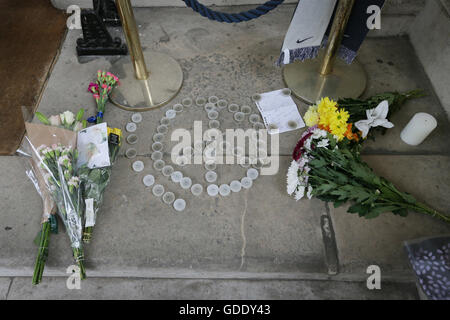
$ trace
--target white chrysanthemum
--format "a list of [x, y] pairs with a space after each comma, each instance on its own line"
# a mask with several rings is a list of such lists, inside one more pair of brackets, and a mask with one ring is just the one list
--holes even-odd
[[304, 144], [304, 148], [307, 150], [311, 150], [311, 147], [312, 137], [311, 137], [307, 139]]
[[312, 193], [313, 189], [311, 185], [308, 185], [307, 195], [308, 199], [311, 199], [312, 197]]
[[322, 138], [327, 136], [327, 131], [320, 129], [316, 129], [313, 134], [312, 137], [314, 139]]
[[319, 148], [323, 148], [328, 146], [329, 144], [329, 140], [327, 139], [323, 139], [317, 143], [317, 147]]
[[299, 186], [297, 191], [295, 193], [295, 200], [297, 201], [303, 198], [305, 194], [305, 186]]
[[296, 190], [298, 183], [298, 176], [299, 164], [294, 160], [293, 160], [288, 170], [287, 177], [287, 192], [290, 196]]

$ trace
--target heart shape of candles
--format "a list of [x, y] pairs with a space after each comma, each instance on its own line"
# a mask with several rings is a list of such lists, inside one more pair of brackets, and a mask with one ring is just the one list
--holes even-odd
[[[211, 129], [220, 129], [220, 115], [228, 113], [232, 119], [242, 127], [243, 122], [246, 118], [250, 128], [259, 129], [265, 128], [258, 113], [253, 113], [252, 107], [229, 102], [212, 95], [207, 98], [199, 96], [193, 99], [188, 97], [182, 99], [180, 103], [173, 104], [172, 108], [166, 110], [152, 137], [145, 141], [150, 141], [151, 154], [149, 167], [153, 168], [154, 176], [144, 172], [144, 166], [142, 161], [138, 160], [131, 164], [135, 172], [142, 172], [144, 176], [140, 178], [145, 187], [152, 186], [151, 193], [166, 204], [171, 206], [177, 211], [183, 211], [186, 206], [186, 200], [176, 197], [176, 192], [166, 190], [168, 183], [160, 182], [157, 178], [166, 179], [179, 187], [179, 193], [189, 192], [194, 197], [198, 197], [204, 193], [211, 197], [217, 197], [230, 198], [234, 193], [251, 188], [254, 182], [259, 176], [259, 170], [261, 166], [270, 164], [267, 157], [266, 142], [259, 139], [257, 135], [251, 139], [256, 139], [259, 146], [258, 152], [263, 149], [264, 160], [245, 156], [245, 151], [239, 146], [232, 148], [227, 141], [223, 141], [217, 146], [211, 146], [215, 141], [210, 141], [205, 147], [205, 141], [199, 141], [192, 146], [184, 148], [174, 163], [169, 159], [163, 160], [164, 155], [165, 139], [170, 133], [170, 127], [175, 118], [194, 107], [206, 113], [206, 124]], [[214, 153], [209, 155], [214, 157], [217, 150], [221, 150], [238, 158], [235, 165], [242, 168], [244, 172], [244, 176], [226, 183], [222, 182], [217, 172], [217, 164], [212, 160], [208, 160], [205, 154], [213, 149]], [[201, 151], [205, 160], [202, 165], [204, 172], [201, 178], [196, 179], [187, 175], [185, 165], [190, 165], [188, 160]], [[140, 121], [133, 121], [138, 119], [143, 120], [141, 115], [133, 114], [131, 119], [133, 124], [131, 130], [135, 131]]]

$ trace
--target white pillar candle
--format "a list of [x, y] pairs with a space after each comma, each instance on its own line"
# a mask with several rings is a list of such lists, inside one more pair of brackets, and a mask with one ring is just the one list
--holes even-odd
[[416, 146], [423, 142], [428, 135], [435, 129], [437, 125], [437, 121], [432, 115], [425, 113], [419, 112], [421, 113], [416, 113], [402, 131], [400, 136], [402, 140], [406, 143], [410, 145]]

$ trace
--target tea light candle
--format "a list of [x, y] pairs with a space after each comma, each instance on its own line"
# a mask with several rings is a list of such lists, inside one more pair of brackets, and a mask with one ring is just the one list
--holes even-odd
[[410, 145], [416, 146], [423, 142], [428, 135], [435, 129], [437, 125], [437, 121], [432, 115], [425, 113], [416, 113], [402, 131], [400, 136], [402, 140], [406, 143]]

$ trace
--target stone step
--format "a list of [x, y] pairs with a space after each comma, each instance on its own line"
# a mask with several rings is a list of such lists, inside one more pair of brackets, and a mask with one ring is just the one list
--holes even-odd
[[242, 280], [232, 279], [228, 280], [212, 279], [208, 280], [196, 279], [157, 279], [135, 278], [91, 278], [81, 282], [80, 289], [69, 290], [66, 285], [67, 277], [47, 277], [37, 286], [31, 286], [31, 278], [24, 277], [0, 278], [0, 299], [20, 300], [37, 299], [82, 299], [86, 300], [95, 299], [174, 299], [203, 300], [232, 299], [236, 300], [245, 299], [285, 300], [322, 299], [356, 299], [360, 300], [371, 299], [383, 300], [402, 299], [418, 299], [417, 291], [414, 283], [394, 282], [383, 282], [380, 290], [368, 290], [365, 282], [338, 281], [328, 280], [321, 281], [291, 280], [282, 281], [278, 280]]
[[[450, 225], [420, 213], [412, 212], [406, 217], [395, 216], [390, 213], [384, 213], [377, 218], [368, 220], [346, 212], [348, 205], [336, 209], [331, 206], [330, 214], [336, 236], [336, 241], [341, 273], [350, 274], [365, 272], [368, 266], [374, 264], [380, 267], [382, 274], [391, 273], [410, 274], [411, 270], [403, 244], [404, 241], [426, 237], [450, 234]], [[450, 157], [438, 156], [365, 156], [364, 158], [377, 174], [386, 178], [397, 186], [399, 190], [411, 193], [419, 201], [424, 203], [445, 214], [450, 215], [450, 204], [447, 196], [450, 192]]]

